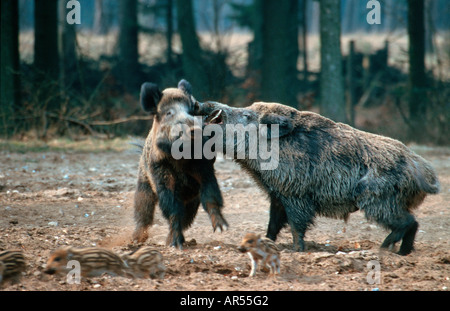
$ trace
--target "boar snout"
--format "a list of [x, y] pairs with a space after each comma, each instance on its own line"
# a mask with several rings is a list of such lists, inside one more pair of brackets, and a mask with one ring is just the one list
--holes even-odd
[[248, 251], [246, 247], [244, 246], [240, 246], [237, 248], [240, 252], [245, 253]]
[[47, 274], [48, 274], [52, 275], [56, 273], [56, 269], [52, 268], [49, 268], [43, 271]]

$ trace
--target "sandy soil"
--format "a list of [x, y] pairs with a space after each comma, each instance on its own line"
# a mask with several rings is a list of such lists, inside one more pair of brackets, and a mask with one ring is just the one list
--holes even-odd
[[[270, 290], [404, 290], [449, 290], [450, 281], [450, 149], [413, 146], [414, 150], [429, 160], [438, 172], [442, 189], [441, 194], [427, 197], [416, 213], [420, 226], [416, 239], [416, 251], [405, 258], [389, 252], [379, 253], [379, 246], [388, 233], [366, 220], [360, 212], [353, 213], [347, 224], [333, 219], [317, 218], [316, 226], [306, 233], [307, 251], [303, 253], [291, 252], [292, 238], [288, 228], [282, 231], [277, 242], [281, 249], [281, 275], [272, 279], [260, 270], [254, 278], [249, 278], [250, 261], [247, 255], [239, 253], [236, 248], [244, 233], [250, 231], [264, 234], [267, 226], [269, 202], [251, 179], [229, 160], [219, 159], [215, 167], [225, 202], [224, 214], [231, 227], [223, 233], [213, 233], [207, 214], [200, 208], [194, 224], [185, 234], [189, 245], [182, 251], [164, 246], [168, 228], [158, 209], [155, 223], [149, 231], [151, 237], [145, 244], [155, 247], [163, 254], [167, 270], [165, 280], [133, 279], [105, 275], [85, 280], [78, 284], [67, 284], [65, 276], [50, 276], [43, 273], [50, 252], [63, 245], [106, 247], [120, 253], [129, 252], [137, 246], [130, 244], [130, 237], [133, 230], [133, 197], [139, 156], [129, 151], [82, 152], [78, 151], [63, 152], [57, 151], [15, 153], [0, 151], [0, 249], [22, 249], [27, 257], [28, 267], [19, 284], [4, 283], [3, 290], [134, 290]], [[380, 283], [369, 284], [367, 277], [372, 270], [368, 263], [373, 260], [380, 264]]]

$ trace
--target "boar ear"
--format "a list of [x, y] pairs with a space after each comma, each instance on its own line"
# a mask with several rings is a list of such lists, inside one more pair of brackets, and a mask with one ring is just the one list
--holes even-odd
[[178, 85], [178, 89], [182, 90], [186, 95], [191, 96], [192, 94], [192, 87], [190, 83], [184, 79], [183, 79], [179, 81]]
[[[292, 121], [288, 117], [282, 116], [275, 114], [265, 114], [260, 118], [259, 123], [262, 124], [267, 124], [267, 128], [260, 133], [269, 139], [272, 138], [277, 138], [285, 136], [291, 133], [294, 127]], [[276, 131], [272, 131], [272, 125], [278, 125], [278, 134]]]
[[152, 114], [156, 114], [157, 108], [157, 106], [162, 96], [162, 92], [159, 89], [157, 85], [152, 83], [146, 82], [147, 83], [143, 83], [141, 87], [140, 100], [141, 105], [144, 111], [149, 113]]
[[201, 103], [196, 100], [194, 102], [193, 108], [194, 114], [196, 114], [200, 113], [201, 109], [202, 109], [203, 103]]

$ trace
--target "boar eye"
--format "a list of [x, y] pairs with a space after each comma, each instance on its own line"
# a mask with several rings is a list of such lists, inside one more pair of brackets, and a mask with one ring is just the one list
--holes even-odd
[[53, 260], [56, 262], [62, 261], [61, 260], [62, 258], [61, 257], [57, 257]]
[[166, 116], [170, 116], [174, 113], [173, 112], [172, 110], [168, 110], [166, 113]]
[[247, 243], [253, 243], [255, 241], [252, 239], [247, 241], [249, 242]]

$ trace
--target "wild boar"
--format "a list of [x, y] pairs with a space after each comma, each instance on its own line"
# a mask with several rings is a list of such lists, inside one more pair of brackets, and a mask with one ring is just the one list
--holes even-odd
[[12, 283], [17, 283], [20, 281], [22, 274], [26, 269], [27, 265], [25, 257], [21, 250], [6, 250], [1, 252], [0, 253], [0, 286], [4, 282], [8, 280]]
[[[390, 248], [402, 239], [398, 254], [407, 255], [412, 251], [418, 224], [411, 212], [422, 203], [427, 194], [439, 193], [439, 182], [431, 165], [398, 140], [358, 130], [342, 123], [338, 123], [313, 112], [303, 112], [282, 104], [257, 102], [246, 108], [234, 108], [215, 102], [207, 102], [198, 105], [195, 113], [204, 117], [205, 126], [212, 125], [222, 127], [222, 133], [226, 133], [226, 126], [240, 124], [248, 128], [251, 124], [257, 131], [258, 144], [249, 144], [251, 135], [223, 135], [223, 151], [226, 155], [241, 150], [245, 150], [245, 157], [233, 159], [246, 171], [270, 197], [270, 218], [267, 233], [268, 238], [275, 240], [281, 229], [288, 223], [291, 227], [295, 249], [303, 251], [305, 231], [313, 224], [315, 216], [323, 216], [347, 220], [350, 213], [361, 210], [369, 221], [374, 221], [391, 232], [382, 243], [381, 248]], [[251, 151], [265, 140], [276, 141], [278, 164], [272, 169], [263, 169], [261, 165], [265, 162], [258, 151], [258, 155], [250, 158]]]
[[[193, 111], [196, 101], [192, 94], [192, 87], [187, 81], [181, 80], [176, 88], [168, 88], [161, 92], [156, 84], [150, 83], [144, 83], [141, 88], [141, 105], [144, 110], [154, 116], [152, 127], [145, 142], [140, 160], [137, 185], [134, 201], [134, 217], [137, 224], [132, 238], [141, 243], [148, 238], [147, 229], [153, 222], [155, 206], [158, 203], [164, 217], [169, 222], [170, 230], [166, 243], [181, 249], [185, 240], [182, 232], [190, 227], [196, 215], [200, 202], [211, 220], [214, 231], [218, 229], [222, 230], [229, 226], [221, 212], [223, 205], [223, 199], [215, 176], [214, 167], [215, 158], [210, 159], [182, 158], [174, 157], [173, 147], [175, 142], [188, 139], [191, 133], [198, 129], [194, 121]], [[188, 128], [188, 134], [174, 135], [173, 130], [181, 125]]]
[[109, 250], [96, 247], [77, 248], [69, 246], [65, 246], [54, 251], [50, 256], [46, 265], [45, 273], [50, 274], [66, 274], [72, 270], [72, 266], [67, 264], [71, 261], [77, 261], [80, 266], [80, 276], [87, 277], [92, 277], [99, 276], [105, 273], [115, 276], [125, 276], [127, 272], [128, 268], [127, 266], [118, 255]]
[[256, 271], [259, 261], [262, 261], [262, 268], [266, 269], [268, 268], [272, 276], [280, 273], [280, 251], [276, 245], [273, 241], [267, 238], [262, 237], [254, 233], [247, 233], [243, 238], [239, 247], [238, 248], [239, 252], [248, 253], [251, 260], [251, 271], [249, 276], [253, 278], [256, 274]]
[[129, 268], [129, 273], [132, 277], [137, 278], [158, 278], [163, 279], [166, 269], [164, 263], [162, 254], [158, 251], [150, 247], [142, 247], [137, 250], [129, 254], [122, 255], [121, 258], [126, 264]]

